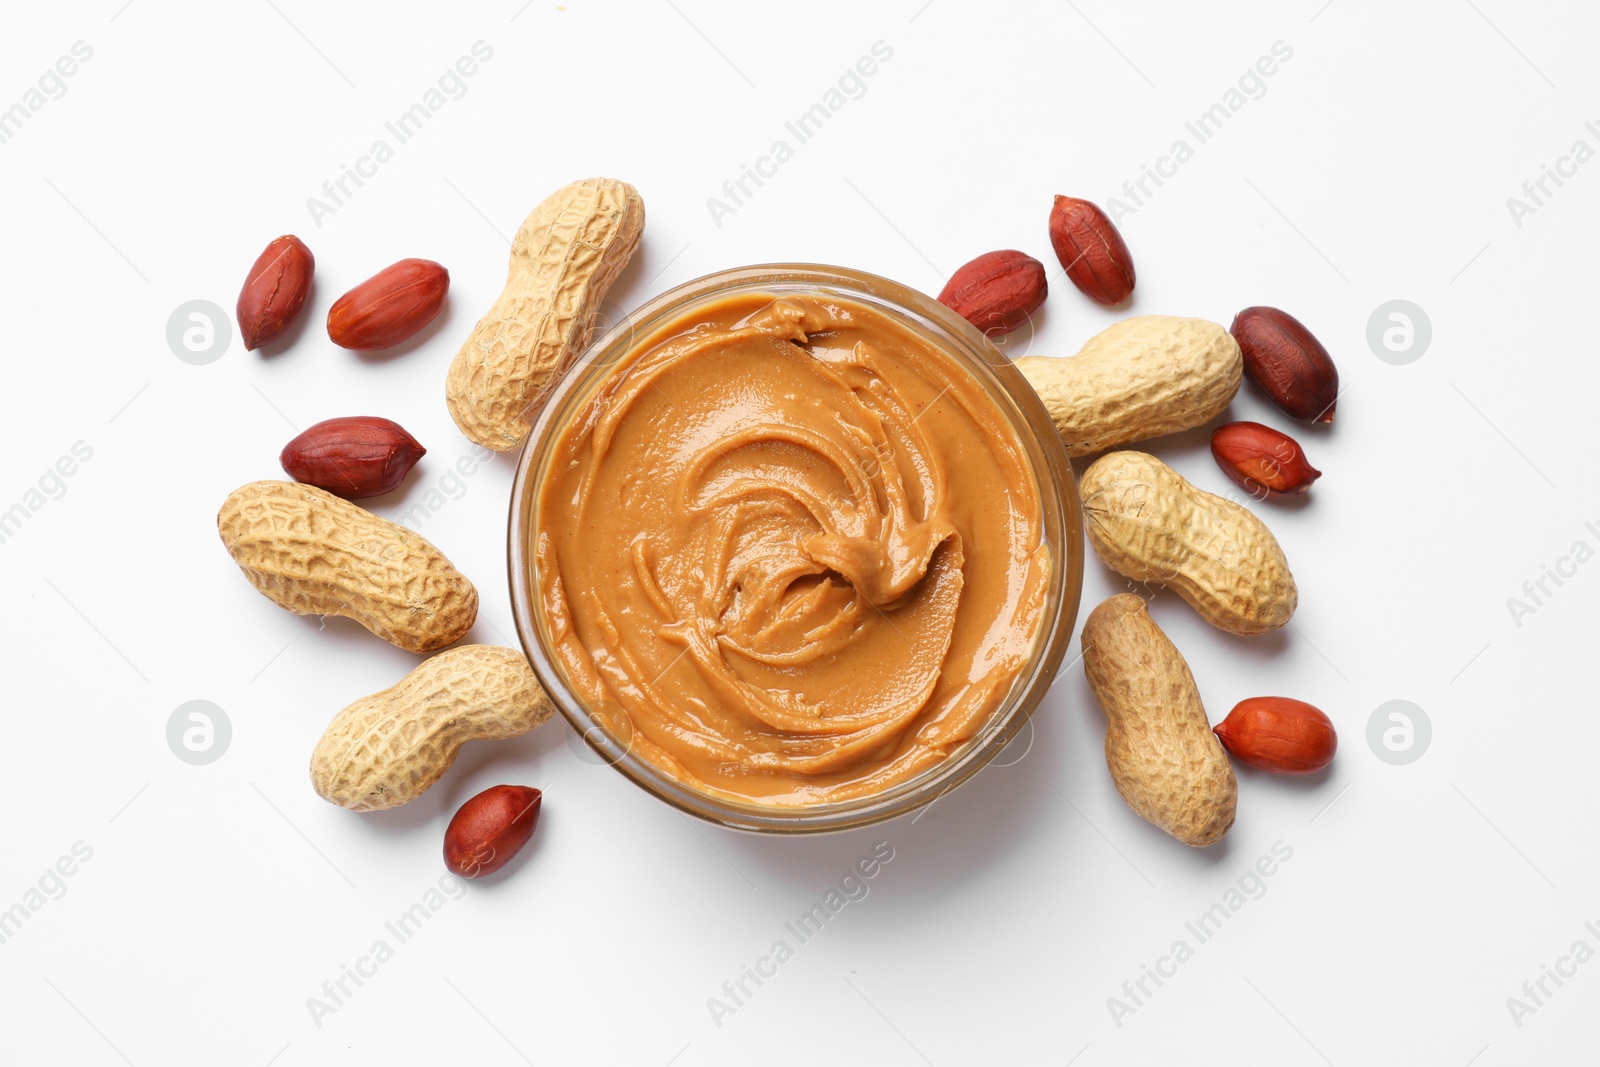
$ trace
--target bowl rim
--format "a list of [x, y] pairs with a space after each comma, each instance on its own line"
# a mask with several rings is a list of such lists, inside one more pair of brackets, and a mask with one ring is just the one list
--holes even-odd
[[[923, 293], [886, 278], [850, 268], [811, 263], [769, 263], [720, 270], [686, 281], [648, 300], [588, 344], [551, 386], [522, 446], [514, 476], [509, 507], [507, 568], [514, 626], [534, 673], [562, 716], [600, 758], [641, 789], [685, 813], [720, 826], [761, 833], [802, 834], [837, 832], [881, 822], [922, 808], [970, 779], [1019, 733], [1054, 682], [1080, 608], [1084, 551], [1081, 508], [1070, 460], [1041, 400], [1015, 365], [971, 324]], [[619, 359], [698, 303], [773, 286], [796, 292], [831, 289], [885, 312], [925, 334], [941, 330], [960, 346], [927, 337], [954, 357], [1001, 404], [1023, 444], [1040, 493], [1043, 540], [1052, 547], [1053, 568], [1034, 650], [1007, 695], [973, 739], [931, 768], [870, 796], [809, 806], [785, 807], [747, 803], [685, 785], [640, 757], [593, 720], [546, 649], [538, 606], [536, 563], [529, 536], [539, 497], [537, 477], [558, 421], [578, 399], [586, 400]]]

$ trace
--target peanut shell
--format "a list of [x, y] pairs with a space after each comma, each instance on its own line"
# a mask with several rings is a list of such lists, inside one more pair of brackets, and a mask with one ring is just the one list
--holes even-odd
[[1240, 387], [1243, 364], [1239, 346], [1224, 327], [1202, 319], [1161, 316], [1137, 316], [1120, 321], [1093, 336], [1074, 357], [1026, 356], [1014, 361], [1042, 400], [1070, 456], [1081, 456], [1202, 425], [1226, 409]]
[[1134, 581], [1171, 587], [1212, 625], [1238, 635], [1257, 635], [1286, 625], [1297, 607], [1297, 588], [1280, 545], [1262, 521], [1244, 507], [1194, 487], [1158, 458], [1138, 451], [1118, 451], [1100, 457], [1084, 472], [1080, 488], [1089, 542], [1106, 566]]
[[309, 769], [314, 790], [330, 803], [355, 811], [378, 811], [407, 803], [423, 793], [445, 773], [466, 741], [510, 738], [529, 732], [550, 719], [555, 710], [521, 651], [496, 646], [470, 645], [440, 653], [419, 665], [394, 686], [351, 703], [333, 718], [313, 752]]
[[255, 481], [229, 495], [218, 514], [218, 530], [227, 550], [252, 584], [275, 603], [300, 615], [333, 615], [351, 618], [379, 637], [408, 651], [421, 652], [442, 648], [464, 637], [475, 622], [479, 597], [473, 585], [432, 544], [414, 532], [314, 486], [280, 481]]
[[505, 289], [457, 353], [446, 378], [447, 401], [452, 418], [470, 440], [499, 452], [520, 447], [549, 389], [589, 341], [601, 301], [638, 246], [644, 223], [644, 203], [632, 185], [611, 179], [589, 179], [566, 185], [537, 206], [523, 223], [514, 239]]
[[1148, 614], [1143, 598], [1121, 593], [1100, 604], [1087, 618], [1081, 637], [1085, 674], [1106, 715], [1105, 755], [1116, 788], [1135, 813], [1186, 844], [1201, 848], [1219, 841], [1234, 824], [1238, 785], [1223, 746], [1211, 729], [1192, 673], [1180, 653]]

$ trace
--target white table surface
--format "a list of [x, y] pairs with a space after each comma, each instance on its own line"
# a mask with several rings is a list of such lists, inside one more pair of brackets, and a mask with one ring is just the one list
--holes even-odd
[[[1595, 413], [1594, 242], [1600, 199], [1597, 15], [1585, 5], [1480, 1], [1191, 4], [734, 3], [362, 5], [107, 1], [17, 8], [0, 34], [0, 108], [24, 107], [0, 144], [3, 509], [25, 510], [0, 547], [6, 680], [0, 907], [14, 916], [0, 951], [0, 1060], [21, 1064], [627, 1063], [1500, 1064], [1592, 1061], [1600, 963], [1595, 701], [1576, 671], [1594, 660], [1600, 505], [1590, 474]], [[1169, 593], [1152, 610], [1191, 662], [1215, 720], [1246, 695], [1289, 693], [1327, 709], [1343, 738], [1332, 770], [1307, 782], [1241, 772], [1239, 822], [1222, 846], [1193, 852], [1138, 820], [1113, 791], [1101, 754], [1103, 722], [1078, 665], [1062, 671], [1026, 743], [919, 818], [820, 840], [767, 840], [695, 824], [595, 764], [561, 722], [517, 742], [470, 746], [442, 784], [408, 808], [364, 818], [327, 805], [308, 788], [305, 760], [330, 715], [415, 662], [346, 621], [295, 618], [253, 592], [216, 540], [214, 513], [237, 484], [280, 475], [276, 454], [297, 429], [336, 414], [394, 417], [431, 450], [405, 491], [373, 505], [392, 518], [441, 490], [422, 529], [476, 581], [484, 599], [473, 640], [514, 643], [503, 569], [509, 457], [449, 477], [470, 446], [448, 419], [440, 386], [454, 348], [501, 287], [508, 239], [532, 205], [565, 181], [601, 173], [632, 180], [649, 204], [643, 251], [612, 296], [618, 313], [668, 286], [729, 265], [790, 259], [852, 264], [934, 292], [955, 266], [990, 248], [1019, 247], [1051, 265], [1052, 295], [1034, 330], [1008, 350], [1066, 355], [1121, 314], [1091, 306], [1057, 272], [1044, 227], [1052, 193], [1109, 201], [1182, 138], [1193, 153], [1120, 222], [1140, 274], [1132, 311], [1214, 317], [1266, 302], [1298, 314], [1335, 354], [1346, 390], [1332, 429], [1296, 430], [1324, 475], [1304, 507], [1257, 505], [1292, 559], [1302, 605], [1289, 630], [1253, 641], [1215, 632]], [[193, 299], [231, 308], [253, 256], [285, 231], [312, 245], [318, 284], [296, 344], [189, 364], [167, 346], [168, 316]], [[545, 789], [543, 824], [516, 868], [440, 905], [404, 944], [384, 926], [439, 887], [442, 827], [462, 799], [503, 780]], [[407, 255], [441, 260], [453, 277], [443, 321], [391, 358], [363, 358], [330, 345], [319, 324], [337, 293]], [[881, 841], [894, 859], [730, 1015], [708, 1006]], [[191, 699], [224, 709], [232, 740], [214, 763], [190, 766], [168, 749], [167, 720]], [[1367, 744], [1368, 719], [1391, 699], [1415, 703], [1433, 728], [1422, 758], [1394, 766]], [[1382, 360], [1368, 344], [1368, 317], [1397, 298], [1423, 309], [1432, 343], [1408, 364]], [[492, 52], [404, 145], [385, 130], [479, 42]], [[785, 130], [879, 42], [891, 53], [804, 145]], [[1290, 52], [1203, 144], [1187, 129], [1279, 43]], [[706, 204], [782, 138], [794, 152], [729, 215]], [[1203, 489], [1228, 490], [1197, 432], [1155, 449]], [[306, 204], [383, 137], [395, 151], [329, 213]], [[1185, 927], [1242, 882], [1249, 895], [1205, 942]], [[1184, 940], [1192, 952], [1137, 1003], [1123, 990]], [[1583, 140], [1585, 161], [1534, 201], [1522, 190]], [[308, 1003], [358, 962], [370, 975], [330, 1012]], [[1082, 614], [1121, 585], [1091, 557]], [[1231, 414], [1291, 426], [1248, 386]], [[1548, 566], [1568, 573], [1534, 603], [1522, 589]], [[1251, 873], [1275, 849], [1293, 854], [1258, 883]]]

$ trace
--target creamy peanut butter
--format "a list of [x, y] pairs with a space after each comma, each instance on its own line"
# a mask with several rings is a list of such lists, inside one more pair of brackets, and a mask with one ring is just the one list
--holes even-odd
[[534, 517], [538, 606], [554, 653], [580, 698], [631, 751], [687, 786], [768, 805], [805, 805], [871, 795], [937, 764], [978, 733], [1030, 657], [1052, 564], [1042, 540], [1039, 490], [1016, 430], [982, 385], [955, 358], [891, 315], [856, 301], [820, 293], [802, 297], [736, 296], [700, 305], [625, 355], [553, 441]]

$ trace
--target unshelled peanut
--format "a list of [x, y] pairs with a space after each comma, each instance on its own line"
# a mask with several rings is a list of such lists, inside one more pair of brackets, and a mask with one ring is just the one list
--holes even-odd
[[393, 687], [355, 701], [336, 714], [315, 749], [309, 766], [315, 792], [335, 805], [357, 811], [377, 811], [407, 803], [423, 793], [445, 773], [466, 741], [509, 738], [525, 734], [552, 718], [554, 708], [521, 651], [496, 646], [470, 645], [444, 652], [423, 662]]
[[241, 487], [229, 496], [218, 513], [218, 530], [226, 548], [252, 585], [277, 604], [300, 615], [333, 615], [351, 618], [379, 637], [411, 652], [432, 651], [464, 638], [475, 621], [478, 605], [477, 589], [432, 544], [414, 532], [314, 486], [280, 481], [257, 481]]
[[1226, 409], [1240, 387], [1243, 365], [1239, 346], [1223, 326], [1200, 319], [1159, 316], [1137, 316], [1117, 323], [1091, 338], [1073, 358], [1029, 356], [1016, 359], [1016, 365], [1040, 396], [1070, 456], [1082, 456], [1202, 425]]
[[460, 349], [448, 372], [446, 389], [449, 411], [461, 431], [474, 442], [501, 452], [520, 447], [551, 385], [589, 341], [602, 300], [638, 246], [644, 223], [644, 203], [632, 185], [611, 179], [588, 179], [565, 186], [538, 205], [522, 224], [513, 243], [507, 280], [503, 292]]
[[1084, 474], [1080, 487], [1089, 543], [1108, 567], [1133, 581], [1172, 588], [1211, 624], [1239, 636], [1263, 633], [1287, 624], [1297, 605], [1297, 589], [1283, 551], [1269, 529], [1251, 511], [1221, 497], [1197, 489], [1159, 459], [1140, 451], [1117, 451], [1097, 459]]
[[1223, 746], [1210, 728], [1193, 675], [1182, 656], [1149, 615], [1143, 598], [1121, 593], [1100, 604], [1087, 618], [1081, 638], [1085, 673], [1107, 719], [1105, 755], [1115, 786], [1134, 812], [1186, 844], [1202, 848], [1221, 839], [1234, 823], [1238, 785]]

